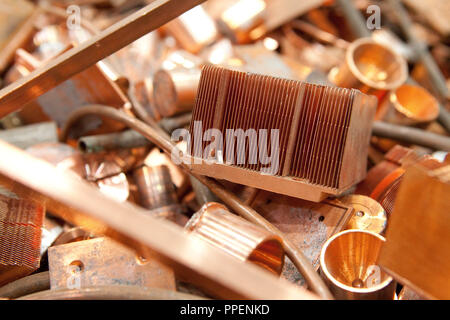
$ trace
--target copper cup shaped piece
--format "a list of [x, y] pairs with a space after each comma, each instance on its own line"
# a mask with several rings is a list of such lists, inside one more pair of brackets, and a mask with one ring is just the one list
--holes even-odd
[[392, 123], [404, 125], [414, 125], [425, 124], [435, 120], [439, 114], [439, 105], [437, 99], [424, 88], [416, 85], [404, 84], [403, 85], [391, 92], [389, 98], [384, 120]]
[[196, 94], [200, 79], [201, 70], [195, 67], [190, 69], [184, 68], [177, 68], [170, 70], [160, 70], [155, 74], [153, 82], [153, 91], [155, 107], [160, 114], [164, 117], [169, 117], [179, 113], [190, 111], [194, 106]]
[[199, 236], [212, 245], [237, 258], [242, 261], [247, 261], [255, 264], [275, 274], [280, 275], [284, 264], [284, 251], [282, 245], [281, 239], [277, 236], [229, 212], [227, 208], [219, 203], [209, 202], [204, 205], [190, 220], [185, 227], [188, 231]]
[[406, 81], [408, 74], [407, 64], [404, 58], [387, 47], [374, 41], [370, 38], [362, 38], [351, 43], [347, 50], [345, 60], [338, 68], [333, 68], [329, 74], [329, 80], [340, 87], [355, 88], [367, 94], [372, 94], [381, 99], [387, 91], [394, 90], [400, 86]]
[[335, 235], [328, 239], [322, 248], [320, 259], [320, 272], [325, 281], [336, 299], [357, 300], [390, 300], [394, 299], [396, 283], [391, 277], [381, 270], [377, 263], [378, 256], [382, 245], [385, 241], [385, 238], [378, 234], [369, 231], [359, 230], [346, 230]]

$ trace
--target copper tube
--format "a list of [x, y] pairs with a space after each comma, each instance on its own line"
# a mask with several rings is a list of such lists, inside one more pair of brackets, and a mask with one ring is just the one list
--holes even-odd
[[147, 139], [140, 134], [135, 131], [131, 130], [127, 130], [122, 132], [88, 136], [82, 137], [78, 140], [78, 147], [81, 151], [86, 152], [97, 152], [108, 151], [119, 149], [126, 149], [142, 147], [150, 147], [153, 145]]
[[162, 165], [153, 167], [145, 166], [138, 168], [133, 171], [133, 177], [138, 187], [140, 203], [144, 208], [151, 210], [158, 209], [163, 207], [170, 206], [177, 204], [177, 198], [173, 182], [172, 181], [169, 170], [167, 166]]
[[419, 86], [407, 84], [403, 84], [403, 85], [391, 92], [387, 100], [386, 110], [385, 111], [384, 120], [395, 124], [408, 125], [414, 125], [428, 123], [436, 120], [439, 114], [439, 104], [436, 98], [425, 89]]
[[[285, 237], [283, 233], [250, 207], [243, 204], [238, 197], [226, 190], [214, 180], [200, 175], [192, 174], [187, 166], [177, 157], [177, 153], [174, 153], [174, 158], [178, 160], [182, 168], [187, 171], [205, 185], [232, 210], [247, 220], [261, 226], [279, 236], [283, 241], [284, 250], [295, 266], [305, 278], [309, 287], [323, 299], [333, 299], [333, 297], [324, 283], [315, 271], [305, 256], [296, 247], [290, 240]], [[121, 122], [144, 135], [144, 136], [164, 150], [168, 154], [172, 154], [173, 150], [175, 146], [168, 135], [161, 129], [159, 129], [154, 121], [150, 119], [149, 125], [141, 121], [132, 118], [122, 112], [100, 105], [93, 105], [81, 109], [72, 114], [61, 134], [62, 140], [66, 139], [68, 130], [72, 124], [77, 122], [79, 118], [91, 114], [101, 114]]]
[[329, 74], [330, 81], [340, 87], [352, 88], [356, 88], [367, 94], [372, 94], [381, 99], [387, 91], [393, 90], [401, 85], [406, 81], [408, 74], [407, 64], [404, 58], [387, 47], [374, 41], [372, 38], [362, 38], [351, 43], [347, 50], [345, 60], [339, 67], [331, 70]]
[[[394, 299], [396, 283], [391, 277], [379, 269], [377, 262], [378, 257], [381, 247], [385, 241], [384, 237], [372, 232], [359, 230], [348, 230], [339, 233], [329, 238], [322, 248], [320, 260], [321, 274], [325, 280], [336, 299], [361, 300], [372, 300], [376, 299], [389, 300]], [[373, 270], [377, 270], [374, 275]]]
[[284, 263], [284, 251], [281, 242], [281, 238], [229, 212], [225, 206], [218, 203], [211, 202], [204, 205], [190, 220], [185, 228], [190, 232], [204, 239], [213, 246], [217, 247], [240, 260], [250, 262], [278, 275], [281, 273]]
[[38, 273], [19, 279], [1, 287], [0, 288], [0, 297], [4, 298], [15, 299], [19, 297], [50, 289], [50, 282], [49, 271]]
[[20, 148], [25, 149], [34, 145], [42, 143], [56, 143], [58, 140], [58, 136], [57, 127], [55, 122], [45, 122], [36, 124], [18, 127], [13, 129], [3, 130], [0, 131], [0, 139], [3, 140]]
[[192, 110], [194, 104], [201, 73], [200, 69], [196, 68], [189, 69], [183, 68], [177, 68], [170, 70], [160, 70], [154, 75], [153, 86], [154, 101], [157, 109], [163, 117], [168, 117], [183, 112]]

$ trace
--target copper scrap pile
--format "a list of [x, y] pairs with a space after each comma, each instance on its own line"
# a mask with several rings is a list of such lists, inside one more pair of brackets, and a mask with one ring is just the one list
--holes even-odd
[[450, 3], [445, 0], [422, 1], [418, 0], [146, 0], [0, 0], [0, 180], [0, 299], [381, 299], [394, 300], [450, 299], [450, 92]]

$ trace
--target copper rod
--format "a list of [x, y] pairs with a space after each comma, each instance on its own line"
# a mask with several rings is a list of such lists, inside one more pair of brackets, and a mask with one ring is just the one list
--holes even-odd
[[106, 106], [96, 105], [93, 105], [81, 108], [72, 113], [62, 131], [61, 140], [64, 141], [71, 126], [76, 123], [79, 119], [87, 115], [101, 115], [121, 122], [140, 133], [161, 148], [168, 154], [173, 156], [181, 166], [185, 170], [205, 185], [221, 200], [232, 210], [249, 221], [261, 226], [282, 238], [284, 250], [296, 267], [305, 278], [309, 287], [323, 299], [332, 299], [332, 296], [320, 277], [315, 271], [308, 260], [283, 233], [250, 207], [243, 204], [239, 198], [226, 190], [214, 180], [205, 176], [192, 174], [189, 166], [179, 159], [176, 152], [172, 153], [172, 150], [175, 146], [168, 135], [161, 129], [157, 129], [129, 116], [122, 112]]
[[26, 76], [0, 91], [0, 118], [19, 109], [24, 105], [40, 96], [76, 74], [82, 71], [143, 36], [159, 27], [205, 0], [186, 0], [182, 1], [172, 0], [156, 0], [142, 9], [122, 20], [81, 44], [56, 58], [51, 62]]

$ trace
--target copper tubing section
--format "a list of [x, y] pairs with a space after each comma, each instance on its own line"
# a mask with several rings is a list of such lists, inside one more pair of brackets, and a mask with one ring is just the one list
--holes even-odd
[[377, 263], [378, 256], [382, 245], [386, 239], [379, 234], [368, 231], [358, 230], [348, 230], [336, 234], [326, 241], [322, 248], [320, 259], [320, 268], [321, 273], [336, 299], [357, 300], [393, 300], [395, 295], [396, 283], [391, 277], [381, 270]]
[[[332, 295], [320, 277], [316, 272], [309, 261], [282, 232], [250, 207], [243, 204], [239, 198], [226, 190], [218, 183], [213, 179], [203, 176], [192, 174], [196, 178], [205, 185], [221, 200], [232, 210], [247, 220], [254, 223], [279, 236], [283, 241], [283, 248], [288, 256], [305, 279], [310, 289], [323, 299], [333, 299]], [[131, 117], [123, 112], [110, 107], [99, 105], [90, 105], [77, 110], [70, 115], [61, 134], [61, 140], [65, 141], [71, 126], [75, 124], [79, 119], [87, 115], [101, 115], [119, 121], [143, 135], [170, 155], [191, 175], [190, 167], [183, 162], [176, 153], [171, 151], [176, 147], [168, 135], [162, 129], [158, 128], [155, 122], [151, 119], [150, 125]]]
[[20, 279], [10, 283], [4, 286], [0, 287], [0, 298], [6, 298], [13, 299], [38, 292], [50, 289], [50, 278], [48, 270], [47, 272], [43, 272], [34, 274]]
[[253, 224], [244, 219], [229, 212], [225, 206], [218, 203], [211, 202], [204, 205], [198, 212], [194, 214], [185, 227], [189, 232], [198, 236], [205, 240], [212, 245], [233, 256], [242, 261], [247, 261], [257, 265], [277, 275], [281, 274], [284, 263], [284, 252], [281, 238], [260, 227]]
[[439, 116], [439, 104], [436, 98], [425, 89], [420, 86], [405, 84], [390, 93], [386, 103], [385, 110], [384, 120], [393, 124], [408, 125], [417, 125], [432, 122]]
[[204, 298], [189, 294], [174, 291], [155, 288], [148, 288], [135, 286], [121, 285], [109, 286], [89, 287], [73, 290], [68, 289], [58, 290], [48, 290], [35, 293], [21, 297], [16, 300], [205, 300]]
[[361, 38], [351, 43], [346, 52], [345, 60], [338, 68], [334, 68], [330, 71], [329, 80], [340, 87], [350, 88], [354, 88], [358, 89], [364, 93], [374, 95], [381, 99], [388, 91], [393, 90], [403, 84], [408, 79], [408, 70], [406, 60], [400, 55], [396, 53], [389, 48], [376, 42], [370, 38]]
[[80, 138], [78, 141], [78, 147], [81, 151], [86, 152], [100, 152], [109, 150], [124, 149], [128, 149], [142, 147], [151, 147], [152, 143], [148, 141], [145, 137], [133, 130], [127, 130], [122, 132], [88, 136]]
[[385, 123], [386, 122], [374, 121], [372, 129], [372, 134], [379, 137], [391, 139], [400, 141], [406, 143], [413, 144], [429, 148], [436, 150], [446, 151], [450, 151], [450, 137], [440, 135], [425, 131], [420, 129], [397, 125]]
[[155, 106], [159, 113], [164, 117], [169, 117], [182, 112], [191, 111], [195, 103], [195, 99], [200, 79], [201, 69], [197, 68], [188, 69], [184, 68], [176, 68], [172, 70], [160, 70], [155, 73], [153, 80], [153, 90]]

